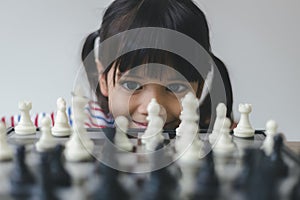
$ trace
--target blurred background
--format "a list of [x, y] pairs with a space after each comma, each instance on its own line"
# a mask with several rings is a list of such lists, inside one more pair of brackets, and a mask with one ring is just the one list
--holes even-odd
[[[206, 14], [210, 29], [212, 48], [213, 52], [225, 63], [229, 71], [232, 82], [234, 95], [234, 118], [239, 121], [238, 103], [252, 103], [253, 109], [250, 118], [253, 127], [257, 129], [264, 129], [268, 119], [275, 119], [279, 125], [279, 130], [285, 134], [288, 140], [300, 140], [299, 124], [300, 118], [300, 91], [300, 60], [298, 55], [300, 51], [300, 28], [299, 24], [300, 16], [300, 1], [296, 0], [250, 0], [246, 1], [232, 0], [194, 0]], [[0, 116], [7, 116], [18, 114], [18, 101], [23, 100], [31, 100], [33, 105], [31, 113], [42, 112], [53, 112], [56, 108], [56, 99], [62, 96], [70, 106], [71, 94], [76, 76], [80, 70], [80, 53], [84, 39], [89, 33], [99, 28], [104, 10], [112, 0], [54, 0], [50, 1], [30, 0], [25, 1], [15, 0], [1, 0], [0, 5], [0, 90], [1, 94]]]

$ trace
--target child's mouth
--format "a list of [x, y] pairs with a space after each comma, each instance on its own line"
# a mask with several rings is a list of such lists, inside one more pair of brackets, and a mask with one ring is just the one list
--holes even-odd
[[134, 123], [135, 124], [140, 128], [146, 128], [148, 126], [148, 122], [139, 122], [132, 120]]

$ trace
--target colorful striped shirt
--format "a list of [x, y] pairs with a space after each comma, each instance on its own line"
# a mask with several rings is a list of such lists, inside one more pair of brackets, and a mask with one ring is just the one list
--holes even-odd
[[[87, 115], [87, 117], [84, 124], [86, 128], [96, 128], [113, 127], [114, 125], [114, 120], [111, 114], [105, 114], [103, 110], [99, 105], [99, 104], [91, 100], [85, 108], [85, 112]], [[43, 112], [39, 113], [35, 113], [30, 115], [31, 116], [31, 120], [36, 127], [40, 127], [42, 119], [46, 116], [50, 117], [52, 121], [52, 126], [54, 126], [56, 113], [54, 112], [48, 113]], [[6, 126], [7, 127], [15, 127], [18, 123], [20, 120], [21, 116], [22, 115], [18, 114], [16, 115], [10, 116], [8, 117], [4, 116], [0, 119]], [[66, 110], [67, 117], [68, 117], [69, 123], [72, 127], [73, 122], [72, 119], [72, 110], [69, 106]]]

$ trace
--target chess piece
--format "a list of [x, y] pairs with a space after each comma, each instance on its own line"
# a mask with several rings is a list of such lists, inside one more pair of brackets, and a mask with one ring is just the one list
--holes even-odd
[[185, 126], [185, 134], [182, 135], [179, 140], [176, 139], [175, 147], [177, 154], [177, 155], [181, 155], [179, 160], [186, 162], [193, 162], [198, 160], [204, 156], [204, 150], [203, 152], [202, 148], [204, 145], [202, 141], [200, 139], [198, 135], [198, 124], [196, 123], [190, 123]]
[[94, 146], [93, 142], [86, 138], [81, 132], [85, 132], [85, 127], [81, 126], [78, 127], [76, 123], [74, 121], [73, 129], [74, 129], [72, 134], [70, 138], [65, 145], [65, 149], [64, 154], [66, 158], [67, 161], [76, 162], [84, 161], [92, 159], [91, 154]]
[[0, 121], [0, 161], [2, 161], [11, 160], [13, 157], [13, 153], [11, 148], [8, 144], [7, 142], [7, 138], [6, 127], [4, 123]]
[[164, 138], [162, 134], [163, 130], [164, 123], [162, 118], [158, 116], [159, 117], [155, 117], [151, 119], [150, 118], [150, 123], [149, 123], [147, 128], [149, 132], [151, 135], [152, 136], [148, 138], [146, 144], [146, 149], [150, 151], [154, 151], [159, 143], [162, 143], [164, 140]]
[[55, 146], [55, 142], [53, 137], [51, 133], [51, 121], [50, 117], [47, 116], [42, 119], [41, 134], [41, 136], [39, 140], [35, 145], [38, 152], [43, 152], [48, 151], [54, 148]]
[[290, 195], [290, 200], [296, 200], [300, 199], [300, 178], [298, 174], [298, 180], [295, 185], [294, 185]]
[[164, 123], [163, 119], [159, 116], [160, 110], [160, 106], [157, 102], [155, 98], [152, 98], [150, 102], [147, 107], [148, 114], [147, 118], [148, 122], [149, 122], [144, 134], [141, 137], [143, 145], [144, 144], [146, 144], [146, 149], [150, 151], [154, 151], [157, 145], [163, 141], [164, 139], [163, 135], [162, 135]]
[[267, 199], [278, 200], [278, 196], [279, 196], [277, 188], [277, 174], [274, 173], [272, 169], [272, 165], [269, 160], [261, 149], [254, 149], [254, 154], [252, 155], [251, 164], [251, 174], [247, 179], [243, 188], [241, 188], [242, 193], [246, 197], [242, 199], [251, 200], [255, 199], [259, 200], [263, 200]]
[[278, 127], [277, 123], [273, 120], [269, 120], [266, 124], [266, 132], [265, 130], [266, 137], [261, 147], [263, 149], [267, 156], [270, 156], [273, 150], [274, 144], [274, 137], [277, 133], [277, 129]]
[[191, 92], [190, 92], [185, 95], [181, 102], [182, 106], [182, 110], [179, 119], [180, 117], [181, 122], [179, 126], [176, 130], [176, 136], [180, 136], [179, 137], [185, 132], [185, 125], [189, 123], [193, 123], [199, 120], [199, 116], [197, 112], [199, 104], [199, 102], [195, 95]]
[[121, 149], [127, 151], [132, 151], [134, 147], [134, 146], [129, 140], [126, 134], [128, 127], [128, 125], [129, 123], [127, 118], [123, 116], [119, 116], [115, 118], [116, 130], [114, 141], [115, 145]]
[[147, 139], [151, 137], [152, 137], [153, 133], [152, 129], [150, 129], [154, 127], [155, 126], [151, 125], [151, 119], [153, 124], [153, 119], [159, 117], [160, 107], [160, 106], [157, 102], [155, 98], [152, 98], [150, 102], [147, 107], [148, 116], [146, 118], [147, 122], [148, 120], [148, 125], [144, 133], [141, 137], [141, 140], [143, 144], [146, 144]]
[[[172, 172], [172, 168], [174, 171], [174, 166], [169, 166], [161, 168], [157, 170], [151, 171], [150, 175], [150, 179], [146, 182], [143, 188], [142, 195], [137, 199], [154, 200], [160, 199], [167, 200], [175, 200], [179, 199], [179, 187], [177, 179], [177, 176], [173, 173]], [[156, 152], [152, 157], [152, 161], [154, 164], [154, 166], [161, 166], [163, 161], [164, 162], [169, 163], [173, 160], [172, 159], [169, 154], [165, 151], [164, 150], [160, 151], [164, 146], [164, 144], [163, 143], [159, 143], [155, 150]]]
[[93, 152], [94, 146], [94, 145], [93, 141], [89, 138], [87, 136], [86, 130], [84, 126], [84, 122], [87, 116], [84, 110], [85, 105], [88, 103], [88, 99], [86, 97], [82, 96], [82, 92], [80, 88], [77, 88], [75, 95], [73, 97], [73, 108], [74, 114], [72, 118], [73, 118], [73, 133], [68, 141], [66, 142], [65, 147], [66, 147], [64, 153], [67, 161], [79, 162], [82, 161], [89, 160], [92, 158], [91, 153]]
[[60, 97], [60, 98], [57, 99], [57, 113], [56, 115], [54, 127], [52, 129], [52, 133], [54, 136], [61, 137], [69, 136], [71, 133], [71, 128], [69, 124], [68, 119], [66, 112], [66, 103], [64, 99]]
[[225, 117], [223, 125], [220, 130], [220, 138], [218, 139], [213, 147], [215, 153], [219, 155], [231, 155], [235, 150], [235, 146], [233, 142], [232, 143], [232, 138], [230, 135], [230, 129], [231, 123], [230, 119], [229, 119]]
[[227, 108], [225, 104], [223, 103], [219, 103], [216, 109], [216, 119], [214, 124], [212, 133], [209, 135], [209, 139], [210, 143], [214, 143], [219, 136], [220, 138], [220, 131], [224, 123], [224, 119], [226, 118]]
[[204, 163], [201, 166], [198, 173], [197, 178], [195, 194], [193, 199], [207, 199], [212, 200], [217, 199], [219, 191], [219, 181], [215, 171], [215, 167], [213, 157], [213, 151], [210, 151], [206, 156], [204, 159]]
[[269, 163], [271, 170], [273, 170], [274, 177], [276, 174], [276, 177], [281, 178], [285, 178], [288, 174], [288, 167], [284, 160], [283, 161], [282, 154], [283, 140], [283, 136], [280, 134], [278, 134], [274, 136], [274, 142], [273, 151], [270, 156], [270, 163]]
[[58, 187], [57, 186], [67, 187], [71, 186], [71, 177], [67, 170], [64, 168], [63, 163], [62, 154], [63, 150], [63, 146], [61, 144], [57, 144], [55, 148], [51, 155], [52, 156], [51, 159], [50, 166], [51, 166], [50, 170], [51, 170], [52, 181], [54, 185], [54, 186]]
[[29, 170], [25, 161], [25, 146], [18, 146], [17, 149], [15, 157], [15, 163], [12, 172], [10, 176], [11, 187], [11, 191], [10, 191], [13, 196], [22, 196], [24, 199], [27, 195], [27, 197], [31, 195], [29, 187], [30, 188], [35, 182], [35, 180], [33, 175], [30, 170]]
[[251, 126], [249, 119], [249, 115], [252, 110], [252, 105], [250, 104], [239, 104], [239, 111], [241, 114], [239, 122], [237, 126], [234, 130], [234, 136], [235, 136], [243, 138], [249, 138], [254, 137], [254, 133], [255, 131]]
[[195, 160], [197, 160], [203, 156], [204, 152], [202, 151], [203, 143], [200, 139], [198, 135], [199, 127], [198, 125], [199, 115], [197, 112], [199, 101], [193, 93], [189, 92], [182, 100], [182, 111], [180, 115], [181, 122], [179, 126], [176, 130], [176, 135], [175, 148], [178, 154], [183, 154], [180, 159], [193, 162]]
[[40, 161], [38, 165], [37, 172], [38, 184], [35, 192], [33, 196], [33, 199], [46, 200], [58, 200], [58, 199], [55, 194], [54, 190], [55, 186], [53, 182], [53, 176], [49, 176], [50, 172], [50, 164], [49, 153], [47, 152], [48, 153], [44, 153], [40, 154]]
[[118, 179], [119, 175], [119, 172], [115, 169], [110, 167], [103, 164], [99, 166], [101, 166], [101, 174], [103, 175], [100, 180], [98, 186], [97, 184], [96, 189], [91, 199], [98, 200], [108, 200], [106, 199], [115, 200], [129, 200], [130, 198], [129, 194], [128, 193], [119, 181]]
[[20, 121], [14, 129], [16, 134], [23, 135], [33, 134], [36, 133], [36, 128], [31, 120], [29, 112], [32, 108], [32, 103], [30, 102], [20, 101], [18, 106], [21, 113]]
[[239, 190], [247, 188], [247, 185], [253, 174], [255, 169], [255, 158], [256, 154], [260, 154], [258, 150], [256, 149], [250, 148], [246, 148], [242, 157], [242, 169], [238, 176], [234, 179], [233, 184], [234, 189]]

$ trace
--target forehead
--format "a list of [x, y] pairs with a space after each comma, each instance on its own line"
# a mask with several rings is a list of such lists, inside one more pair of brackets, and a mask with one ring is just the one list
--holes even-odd
[[178, 71], [177, 70], [166, 65], [155, 63], [148, 63], [133, 68], [128, 70], [123, 73], [121, 73], [119, 78], [137, 78], [145, 80], [149, 80], [166, 81], [166, 80], [171, 81], [184, 81], [188, 82], [188, 80]]

